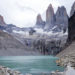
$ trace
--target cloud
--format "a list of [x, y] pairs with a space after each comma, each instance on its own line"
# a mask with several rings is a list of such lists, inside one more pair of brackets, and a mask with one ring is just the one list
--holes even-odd
[[71, 7], [74, 1], [75, 0], [68, 0], [70, 1], [66, 0], [67, 1], [63, 0], [62, 1], [60, 0], [0, 0], [0, 13], [3, 17], [4, 15], [4, 19], [7, 24], [10, 24], [11, 23], [16, 25], [20, 27], [24, 27], [33, 26], [34, 25], [36, 21], [36, 17], [38, 13], [43, 14], [46, 10], [49, 4], [51, 3], [53, 6], [55, 10], [56, 13], [56, 11], [58, 6], [60, 6], [64, 5], [66, 8], [69, 15], [70, 9]]

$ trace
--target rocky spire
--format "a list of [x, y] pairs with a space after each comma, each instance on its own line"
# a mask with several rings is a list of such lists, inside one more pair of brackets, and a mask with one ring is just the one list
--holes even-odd
[[3, 16], [0, 15], [0, 25], [6, 25], [6, 23], [4, 21]]
[[70, 15], [71, 16], [74, 14], [75, 10], [75, 2], [74, 2], [71, 8]]
[[56, 14], [56, 25], [59, 27], [63, 28], [63, 29], [68, 27], [68, 17], [66, 9], [64, 6], [60, 6], [62, 7], [58, 7]]
[[55, 17], [54, 10], [51, 4], [50, 4], [47, 9], [46, 12], [46, 24], [45, 29], [52, 27], [53, 27], [55, 21]]
[[36, 26], [40, 28], [44, 28], [45, 24], [45, 23], [42, 19], [40, 14], [37, 15]]

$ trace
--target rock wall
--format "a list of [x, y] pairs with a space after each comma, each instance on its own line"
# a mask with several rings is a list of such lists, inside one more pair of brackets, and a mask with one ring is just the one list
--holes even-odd
[[3, 26], [7, 24], [5, 23], [4, 20], [3, 16], [0, 15], [0, 25]]
[[42, 19], [40, 14], [37, 15], [36, 26], [38, 28], [44, 28], [45, 24], [45, 23]]
[[69, 22], [68, 31], [68, 41], [70, 41], [70, 42], [74, 40], [75, 40], [75, 13], [69, 18]]
[[71, 8], [70, 15], [70, 17], [74, 14], [75, 10], [75, 2], [74, 2]]
[[47, 9], [46, 12], [46, 21], [45, 30], [49, 30], [50, 29], [54, 26], [55, 20], [55, 16], [53, 6], [50, 4]]

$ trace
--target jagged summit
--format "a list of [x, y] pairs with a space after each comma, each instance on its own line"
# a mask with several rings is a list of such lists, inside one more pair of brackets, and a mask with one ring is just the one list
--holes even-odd
[[36, 20], [36, 27], [40, 28], [44, 28], [45, 24], [45, 23], [42, 19], [40, 14], [38, 14]]
[[52, 4], [50, 4], [47, 9], [48, 10], [46, 11], [51, 10], [54, 12], [54, 10]]
[[43, 21], [40, 14], [38, 14], [37, 17], [36, 24], [41, 24]]
[[74, 14], [75, 10], [75, 2], [74, 2], [71, 8], [70, 15], [70, 17]]
[[46, 12], [46, 22], [43, 22], [43, 21], [40, 14], [37, 16], [37, 18], [36, 25], [39, 26], [40, 29], [42, 24], [45, 31], [51, 31], [52, 30], [54, 32], [59, 32], [63, 30], [63, 32], [67, 32], [66, 31], [68, 27], [68, 15], [65, 7], [64, 6], [58, 7], [57, 11], [55, 12], [57, 13], [54, 13], [54, 9], [52, 5], [53, 4], [50, 4], [47, 9]]
[[60, 8], [59, 6], [56, 12], [56, 25], [59, 25], [57, 26], [63, 29], [66, 29], [68, 26], [68, 17], [66, 9], [64, 6], [61, 6]]
[[4, 20], [3, 16], [0, 15], [0, 25], [2, 25], [2, 26], [7, 24], [5, 23]]
[[49, 29], [53, 27], [55, 22], [55, 16], [53, 6], [50, 4], [47, 9], [46, 12], [46, 22], [45, 29]]

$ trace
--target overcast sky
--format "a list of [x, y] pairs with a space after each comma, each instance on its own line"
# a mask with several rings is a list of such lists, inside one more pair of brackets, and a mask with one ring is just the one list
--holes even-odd
[[52, 4], [55, 12], [56, 12], [58, 6], [60, 6], [64, 5], [66, 8], [69, 15], [70, 11], [72, 5], [74, 1], [75, 0], [0, 0], [0, 14], [3, 16], [6, 23], [9, 24], [11, 23], [16, 25], [20, 27], [24, 27], [33, 26], [34, 25], [36, 21], [36, 17], [39, 12], [42, 16], [42, 14], [44, 15], [46, 14], [44, 14], [47, 8], [50, 3]]

